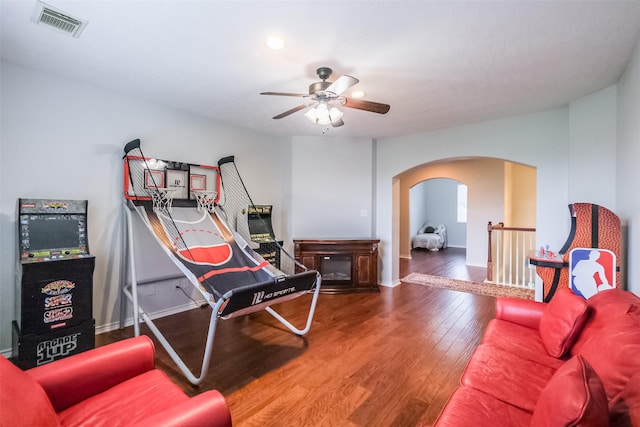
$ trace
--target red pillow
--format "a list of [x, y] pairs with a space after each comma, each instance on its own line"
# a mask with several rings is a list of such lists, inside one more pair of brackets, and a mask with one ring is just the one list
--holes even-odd
[[553, 357], [560, 358], [568, 352], [580, 333], [588, 317], [588, 306], [585, 299], [576, 295], [568, 288], [560, 288], [556, 292], [552, 299], [547, 306], [540, 320], [539, 331], [542, 341], [549, 355]]
[[530, 426], [534, 427], [545, 426], [609, 426], [608, 400], [602, 382], [593, 369], [581, 356], [577, 355], [570, 359], [557, 371], [544, 388], [534, 410]]

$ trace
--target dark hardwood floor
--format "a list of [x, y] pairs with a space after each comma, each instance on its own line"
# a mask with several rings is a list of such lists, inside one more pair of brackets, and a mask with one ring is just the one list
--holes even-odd
[[486, 278], [486, 268], [470, 266], [466, 266], [466, 249], [450, 247], [439, 251], [431, 251], [424, 249], [414, 249], [411, 253], [411, 259], [400, 258], [400, 278], [401, 278], [412, 272], [417, 272], [456, 279], [478, 282], [483, 282]]
[[[393, 288], [382, 287], [379, 294], [320, 295], [311, 331], [304, 338], [292, 334], [264, 311], [234, 319], [219, 321], [209, 375], [198, 388], [190, 385], [157, 342], [157, 366], [165, 372], [191, 396], [208, 389], [219, 389], [227, 399], [235, 426], [413, 426], [434, 421], [451, 393], [459, 383], [460, 376], [472, 352], [479, 342], [487, 323], [494, 315], [494, 298], [405, 283]], [[208, 306], [160, 319], [156, 322], [189, 366], [198, 370], [201, 362], [210, 312]], [[466, 271], [460, 264], [459, 250], [421, 253], [401, 262], [401, 277], [414, 271], [430, 274], [451, 274], [453, 278], [477, 280], [477, 271]], [[304, 324], [311, 296], [304, 296], [273, 307], [298, 325]], [[132, 336], [132, 327], [99, 335], [96, 342], [101, 345]], [[143, 324], [142, 333], [152, 336]]]

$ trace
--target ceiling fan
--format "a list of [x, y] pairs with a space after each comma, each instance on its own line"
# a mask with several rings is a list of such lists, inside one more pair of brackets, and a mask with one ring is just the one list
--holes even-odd
[[307, 99], [306, 103], [293, 108], [273, 117], [273, 119], [280, 119], [304, 109], [310, 108], [305, 115], [312, 122], [323, 125], [337, 127], [344, 125], [342, 118], [343, 113], [338, 109], [336, 105], [382, 114], [386, 114], [390, 109], [390, 105], [347, 97], [342, 95], [347, 90], [359, 82], [356, 78], [344, 75], [332, 82], [325, 81], [332, 75], [332, 70], [327, 67], [321, 67], [316, 70], [318, 77], [323, 81], [312, 83], [309, 87], [308, 94], [287, 93], [279, 92], [262, 92], [261, 95], [267, 95], [301, 97]]

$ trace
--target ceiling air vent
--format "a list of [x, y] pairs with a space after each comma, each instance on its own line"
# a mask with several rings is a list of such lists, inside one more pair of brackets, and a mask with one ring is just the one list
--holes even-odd
[[72, 17], [53, 7], [37, 0], [32, 16], [32, 21], [40, 25], [46, 26], [67, 34], [73, 37], [78, 38], [88, 22]]

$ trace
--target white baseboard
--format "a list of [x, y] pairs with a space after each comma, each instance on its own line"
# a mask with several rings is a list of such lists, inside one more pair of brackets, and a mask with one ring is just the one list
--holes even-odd
[[[147, 313], [152, 320], [176, 314], [193, 309], [201, 307], [199, 305], [193, 302], [192, 302], [179, 306], [169, 308], [158, 311], [151, 313]], [[118, 321], [103, 325], [96, 326], [95, 334], [97, 335], [115, 330], [120, 328], [120, 322]], [[133, 316], [126, 318], [124, 326], [125, 327], [133, 325]], [[202, 301], [203, 305], [206, 302]]]
[[473, 267], [485, 268], [488, 266], [485, 264], [470, 264], [468, 263], [465, 265]]
[[392, 288], [397, 286], [401, 284], [400, 280], [397, 280], [390, 284], [381, 283], [378, 285], [382, 286]]

